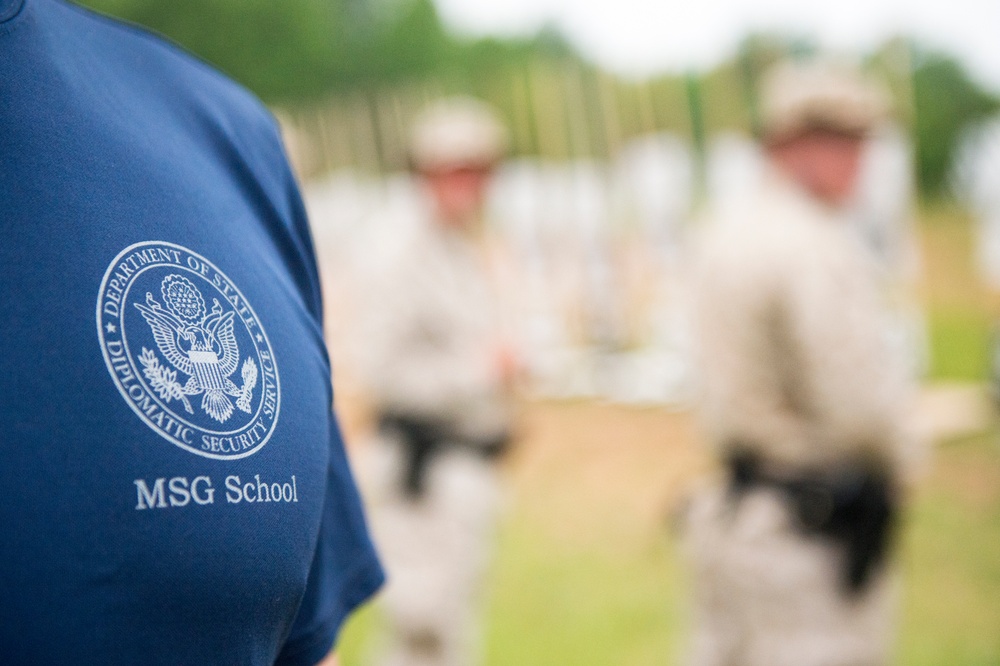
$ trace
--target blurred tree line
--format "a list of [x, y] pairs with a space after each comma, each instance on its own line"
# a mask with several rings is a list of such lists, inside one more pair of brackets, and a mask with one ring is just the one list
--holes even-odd
[[[447, 31], [431, 0], [108, 0], [76, 0], [82, 5], [147, 27], [171, 39], [250, 88], [267, 103], [291, 108], [316, 103], [335, 95], [359, 94], [431, 79], [444, 91], [465, 91], [495, 99], [511, 96], [509, 81], [529, 69], [570, 62], [586, 77], [606, 79], [611, 76], [583, 60], [557, 31], [547, 28], [527, 37], [464, 39]], [[943, 53], [927, 52], [904, 39], [890, 40], [868, 58], [870, 66], [889, 82], [902, 118], [914, 131], [919, 189], [926, 198], [946, 194], [952, 149], [965, 128], [1000, 111], [1000, 97], [973, 82], [958, 62]], [[815, 46], [807, 39], [755, 35], [746, 38], [733, 59], [702, 75], [661, 75], [644, 87], [618, 81], [623, 104], [634, 102], [638, 126], [697, 133], [733, 129], [754, 133], [757, 125], [754, 83], [762, 70], [779, 57], [811, 52]]]
[[569, 57], [573, 51], [558, 34], [547, 29], [530, 38], [464, 40], [451, 35], [443, 25], [431, 0], [201, 0], [76, 0], [78, 4], [146, 27], [164, 35], [251, 89], [268, 104], [291, 105], [305, 103], [333, 94], [410, 81], [431, 76], [470, 80], [501, 68], [515, 67], [539, 56]]

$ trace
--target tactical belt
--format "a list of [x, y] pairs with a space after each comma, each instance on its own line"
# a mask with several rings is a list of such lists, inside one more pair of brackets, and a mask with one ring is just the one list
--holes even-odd
[[738, 502], [744, 493], [758, 486], [779, 490], [789, 504], [801, 534], [825, 538], [837, 544], [845, 553], [843, 575], [844, 587], [849, 594], [860, 592], [886, 559], [898, 513], [897, 502], [892, 481], [888, 475], [863, 464], [845, 464], [824, 470], [814, 469], [793, 471], [776, 469], [756, 454], [737, 449], [728, 457], [727, 464], [731, 475], [730, 488], [734, 501]]
[[489, 461], [499, 458], [508, 448], [509, 434], [506, 430], [493, 436], [476, 438], [458, 434], [454, 425], [446, 420], [393, 412], [385, 412], [378, 419], [379, 432], [390, 432], [398, 436], [404, 449], [405, 461], [401, 483], [404, 494], [411, 500], [420, 499], [425, 491], [427, 471], [436, 456], [448, 449], [463, 449], [473, 451]]

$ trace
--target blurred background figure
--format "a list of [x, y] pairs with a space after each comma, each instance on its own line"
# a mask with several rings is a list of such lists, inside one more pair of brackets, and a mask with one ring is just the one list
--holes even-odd
[[686, 291], [680, 269], [695, 191], [695, 159], [689, 142], [672, 132], [660, 132], [635, 138], [625, 143], [617, 153], [613, 164], [617, 206], [611, 215], [643, 242], [623, 248], [624, 293], [618, 296], [628, 306], [622, 319], [632, 330], [618, 354], [612, 359], [614, 375], [609, 379], [605, 396], [618, 402], [634, 404], [683, 404], [690, 399], [691, 374], [689, 328], [684, 314]]
[[904, 129], [896, 119], [885, 119], [872, 128], [865, 138], [855, 187], [848, 207], [850, 217], [872, 258], [886, 307], [885, 330], [891, 350], [913, 377], [923, 376], [929, 368], [929, 342], [927, 336], [925, 314], [915, 291], [922, 269], [915, 225], [915, 180], [912, 143]]
[[692, 665], [801, 666], [873, 665], [889, 663], [893, 612], [889, 565], [893, 526], [898, 522], [900, 482], [913, 454], [905, 420], [911, 394], [904, 369], [885, 344], [879, 282], [872, 259], [851, 226], [847, 209], [859, 183], [865, 139], [885, 114], [888, 100], [882, 90], [849, 65], [825, 59], [777, 64], [764, 79], [761, 102], [767, 167], [757, 199], [727, 220], [714, 221], [701, 240], [695, 287], [704, 419], [729, 475], [725, 484], [695, 498], [689, 514], [689, 542], [696, 571], [696, 625]]
[[513, 424], [511, 393], [519, 365], [511, 338], [505, 334], [500, 301], [490, 269], [489, 248], [482, 223], [483, 206], [491, 174], [505, 151], [506, 131], [488, 105], [468, 97], [454, 97], [435, 102], [414, 121], [410, 150], [412, 167], [424, 192], [422, 216], [384, 249], [374, 287], [368, 294], [363, 338], [364, 376], [372, 398], [377, 431], [373, 454], [372, 520], [376, 539], [385, 560], [390, 582], [383, 596], [389, 635], [385, 664], [393, 666], [466, 666], [479, 661], [478, 623], [485, 572], [491, 553], [501, 487], [496, 461], [507, 445]]
[[918, 260], [913, 237], [913, 224], [914, 180], [911, 142], [902, 127], [894, 121], [886, 120], [873, 127], [865, 138], [853, 200], [850, 205], [851, 213], [868, 248], [881, 268], [888, 274], [911, 276], [917, 269]]
[[751, 138], [736, 132], [728, 131], [715, 136], [708, 147], [706, 159], [706, 182], [708, 195], [714, 216], [737, 214], [743, 206], [748, 204], [759, 190], [765, 165], [765, 159], [759, 143]]
[[993, 324], [990, 354], [991, 385], [994, 401], [1000, 404], [1000, 310], [997, 306], [1000, 295], [1000, 118], [995, 118], [970, 129], [963, 138], [957, 152], [954, 177], [955, 185], [959, 195], [972, 210], [975, 220], [975, 251], [976, 265], [980, 279], [990, 293], [991, 309]]
[[993, 292], [1000, 292], [1000, 118], [980, 124], [968, 130], [957, 150], [955, 162], [955, 185], [960, 195], [970, 206], [976, 217], [976, 259], [980, 277]]

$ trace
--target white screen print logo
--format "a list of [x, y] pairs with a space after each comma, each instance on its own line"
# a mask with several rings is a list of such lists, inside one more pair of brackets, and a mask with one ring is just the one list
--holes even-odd
[[260, 319], [237, 286], [209, 260], [182, 246], [160, 241], [147, 241], [127, 247], [111, 262], [102, 281], [96, 311], [98, 333], [107, 367], [126, 403], [152, 430], [181, 448], [208, 458], [233, 459], [251, 455], [264, 446], [275, 429], [280, 409], [280, 381], [272, 347]]

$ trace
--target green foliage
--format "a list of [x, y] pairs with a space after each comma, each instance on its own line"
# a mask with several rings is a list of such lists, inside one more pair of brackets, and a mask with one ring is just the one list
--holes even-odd
[[348, 83], [360, 84], [383, 83], [394, 83], [425, 75], [439, 69], [447, 62], [452, 45], [441, 23], [431, 0], [415, 0], [407, 3], [400, 3], [394, 15], [378, 21], [367, 32], [365, 40], [353, 39], [355, 63]]
[[267, 0], [138, 0], [86, 0], [81, 3], [101, 12], [144, 26], [169, 38], [247, 86], [267, 101], [302, 98], [323, 91], [342, 71], [346, 55], [339, 38], [346, 30], [346, 16], [342, 5], [321, 0], [284, 0], [278, 3]]
[[170, 0], [78, 0], [80, 5], [148, 28], [170, 39], [233, 77], [269, 103], [296, 104], [338, 92], [365, 90], [436, 76], [470, 82], [534, 58], [571, 53], [564, 40], [552, 31], [543, 31], [536, 37], [524, 39], [463, 41], [447, 33], [431, 0], [281, 0]]
[[919, 54], [914, 72], [915, 133], [917, 140], [917, 171], [920, 190], [925, 195], [935, 196], [944, 193], [951, 164], [951, 154], [957, 140], [964, 129], [998, 111], [1000, 104], [998, 98], [985, 92], [969, 79], [965, 71], [955, 60], [939, 54]]
[[[433, 80], [442, 92], [463, 92], [482, 95], [505, 106], [531, 65], [571, 62], [591, 77], [607, 76], [586, 65], [556, 30], [551, 27], [525, 38], [463, 40], [445, 30], [432, 0], [122, 0], [76, 0], [85, 6], [144, 26], [161, 33], [246, 85], [268, 103], [295, 106], [338, 93], [368, 93], [409, 82]], [[910, 63], [911, 45], [903, 39], [889, 40], [872, 58], [877, 70], [881, 61], [897, 59], [889, 81], [906, 120], [912, 120], [916, 138], [919, 185], [925, 197], [944, 193], [953, 145], [966, 126], [1000, 110], [1000, 100], [972, 82], [958, 63], [940, 54], [918, 52]], [[706, 133], [728, 128], [754, 133], [758, 128], [754, 85], [762, 70], [779, 57], [807, 54], [815, 48], [808, 39], [776, 35], [751, 35], [744, 40], [733, 59], [700, 76], [696, 83]], [[657, 78], [643, 94], [653, 94], [657, 127], [689, 132], [690, 95], [685, 94], [685, 77], [675, 75]], [[630, 111], [622, 110], [622, 117], [639, 131], [649, 122], [628, 119]], [[600, 104], [589, 100], [584, 114], [600, 113]], [[616, 84], [627, 98], [630, 83], [618, 80]], [[501, 109], [509, 119], [516, 116], [509, 108]]]

